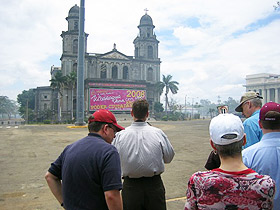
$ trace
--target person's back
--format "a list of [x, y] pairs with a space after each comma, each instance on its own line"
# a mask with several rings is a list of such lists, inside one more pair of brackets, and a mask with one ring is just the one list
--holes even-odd
[[242, 147], [246, 142], [243, 125], [239, 117], [231, 114], [221, 114], [211, 120], [209, 128], [211, 138], [210, 143], [215, 153], [219, 154], [221, 164], [219, 168], [203, 172], [197, 172], [192, 175], [188, 183], [187, 193], [187, 199], [185, 205], [185, 210], [194, 209], [249, 209], [272, 209], [273, 205], [273, 199], [275, 191], [275, 182], [267, 175], [260, 175], [255, 171], [245, 166], [242, 161], [241, 153]]
[[[61, 178], [63, 181], [63, 192], [64, 204], [74, 209], [108, 209], [105, 198], [104, 193], [107, 189], [103, 189], [106, 185], [106, 181], [110, 174], [109, 170], [119, 164], [119, 157], [117, 150], [111, 145], [107, 143], [98, 135], [90, 133], [88, 136], [66, 147], [63, 152], [63, 156], [62, 163], [63, 161]], [[118, 184], [117, 188], [121, 189], [121, 185]], [[104, 175], [102, 180], [100, 174]], [[49, 171], [55, 174], [52, 170]], [[109, 167], [103, 167], [107, 165]]]
[[[173, 159], [174, 153], [167, 137], [162, 130], [155, 127], [151, 126], [146, 122], [133, 122], [130, 126], [125, 129], [125, 132], [119, 132], [114, 143], [116, 147], [120, 151], [120, 155], [122, 170], [123, 176], [129, 176], [130, 178], [151, 177], [155, 175], [158, 175], [164, 171], [164, 163], [169, 163]], [[129, 152], [122, 152], [127, 151]]]
[[280, 208], [280, 162], [280, 104], [269, 102], [263, 106], [260, 112], [260, 126], [262, 129], [264, 134], [260, 142], [249, 147], [242, 151], [243, 161], [246, 166], [251, 168], [256, 171], [260, 174], [266, 174], [276, 181], [276, 192], [274, 200], [274, 209], [279, 210]]
[[186, 203], [185, 209], [191, 209], [195, 206], [199, 209], [272, 209], [272, 198], [274, 191], [274, 184], [269, 176], [264, 175], [260, 175], [251, 169], [235, 172], [225, 171], [219, 168], [209, 171], [197, 172], [189, 179], [187, 197], [190, 202]]

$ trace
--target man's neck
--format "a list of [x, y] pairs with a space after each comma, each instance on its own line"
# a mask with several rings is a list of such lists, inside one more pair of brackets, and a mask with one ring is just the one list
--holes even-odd
[[275, 132], [280, 132], [280, 129], [275, 130], [267, 129], [262, 128], [263, 135], [264, 134]]
[[242, 171], [247, 169], [247, 167], [243, 164], [241, 154], [240, 156], [232, 157], [225, 157], [227, 158], [220, 157], [221, 162], [220, 169], [224, 170], [225, 171], [229, 171], [233, 172], [238, 171]]

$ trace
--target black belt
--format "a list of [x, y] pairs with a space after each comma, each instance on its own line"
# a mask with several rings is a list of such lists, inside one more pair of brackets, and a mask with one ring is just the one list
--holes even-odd
[[159, 175], [155, 175], [151, 177], [143, 177], [135, 178], [131, 178], [128, 176], [121, 177], [125, 180], [125, 179], [134, 180], [143, 180], [156, 179], [161, 178], [161, 177], [160, 173]]

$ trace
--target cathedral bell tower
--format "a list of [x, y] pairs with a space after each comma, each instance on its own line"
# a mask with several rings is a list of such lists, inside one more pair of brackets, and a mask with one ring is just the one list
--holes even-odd
[[134, 53], [135, 58], [138, 59], [158, 60], [158, 45], [159, 41], [156, 38], [156, 36], [153, 30], [154, 30], [155, 26], [153, 24], [152, 18], [147, 14], [147, 10], [145, 10], [146, 14], [141, 17], [140, 21], [140, 25], [138, 26], [139, 30], [139, 33], [137, 37], [134, 41], [135, 52]]
[[[68, 17], [65, 18], [68, 22], [68, 30], [66, 31], [62, 31], [61, 38], [62, 36], [62, 54], [61, 58], [62, 68], [61, 68], [63, 75], [67, 75], [68, 74], [72, 71], [77, 71], [77, 66], [78, 46], [79, 26], [79, 7], [76, 5], [69, 10]], [[85, 34], [85, 53], [87, 50], [87, 40], [88, 34]]]

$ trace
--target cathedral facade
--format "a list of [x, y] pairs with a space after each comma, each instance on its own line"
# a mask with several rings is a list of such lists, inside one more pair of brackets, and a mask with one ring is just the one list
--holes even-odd
[[[102, 100], [110, 96], [113, 101], [129, 100], [128, 96], [134, 99], [138, 97], [146, 98], [150, 105], [152, 111], [154, 103], [160, 101], [160, 96], [155, 87], [156, 83], [160, 81], [160, 59], [158, 55], [158, 41], [154, 32], [154, 25], [151, 17], [147, 13], [141, 17], [138, 27], [139, 33], [133, 42], [134, 46], [134, 55], [130, 56], [118, 51], [114, 43], [112, 50], [103, 54], [97, 53], [87, 53], [87, 42], [88, 34], [85, 33], [85, 53], [84, 76], [84, 97], [85, 101], [84, 106], [85, 114], [89, 114], [100, 108], [105, 108], [114, 112], [126, 112], [130, 109], [128, 105], [131, 105], [131, 101], [126, 101], [126, 104], [116, 103], [115, 105], [109, 102], [102, 105], [96, 94], [108, 94]], [[61, 67], [51, 67], [51, 76], [53, 79], [56, 72], [61, 71], [63, 76], [69, 75], [72, 71], [77, 72], [79, 21], [79, 7], [76, 5], [70, 9], [66, 19], [68, 23], [68, 30], [61, 33], [62, 43]], [[60, 110], [62, 119], [68, 119], [74, 116], [71, 110], [76, 110], [76, 89], [72, 89], [64, 87], [61, 94], [49, 87], [38, 87], [35, 91], [36, 95], [35, 110], [38, 113], [44, 110], [51, 110], [55, 113]], [[114, 94], [126, 94], [118, 99]]]

